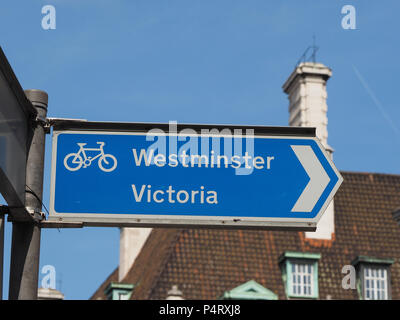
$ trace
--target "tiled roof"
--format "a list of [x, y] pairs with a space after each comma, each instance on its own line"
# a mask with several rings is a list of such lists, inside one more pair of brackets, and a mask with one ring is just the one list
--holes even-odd
[[279, 256], [286, 251], [321, 253], [321, 258], [318, 263], [319, 273], [319, 297], [324, 300], [329, 296], [333, 299], [358, 299], [357, 290], [343, 290], [342, 285], [342, 266], [350, 264], [358, 256], [395, 259], [391, 269], [392, 299], [400, 299], [400, 228], [392, 216], [393, 209], [400, 207], [400, 175], [342, 172], [344, 181], [335, 198], [335, 232], [333, 240], [306, 239], [303, 232], [238, 230], [186, 229], [153, 229], [141, 252], [123, 282], [136, 284], [131, 299], [165, 299], [168, 291], [174, 284], [182, 291], [184, 299], [217, 299], [224, 293], [250, 280], [254, 280], [278, 295], [280, 299], [286, 299], [281, 273], [278, 263]]

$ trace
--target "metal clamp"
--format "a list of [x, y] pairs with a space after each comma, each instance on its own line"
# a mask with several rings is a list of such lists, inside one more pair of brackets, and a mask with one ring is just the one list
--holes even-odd
[[41, 211], [40, 208], [38, 208], [26, 207], [26, 211], [28, 212], [35, 222], [40, 222], [45, 219], [45, 215], [44, 212]]
[[44, 129], [46, 134], [50, 133], [50, 129], [51, 125], [49, 119], [41, 116], [40, 115], [36, 115], [35, 119], [33, 120], [34, 124], [42, 126]]

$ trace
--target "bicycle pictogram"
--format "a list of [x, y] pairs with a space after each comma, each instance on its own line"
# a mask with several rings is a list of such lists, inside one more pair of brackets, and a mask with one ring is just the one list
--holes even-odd
[[[98, 159], [98, 165], [101, 170], [105, 172], [110, 172], [114, 170], [117, 166], [117, 159], [113, 155], [109, 154], [105, 154], [103, 148], [106, 142], [97, 142], [100, 148], [84, 148], [88, 143], [76, 143], [79, 147], [78, 152], [68, 154], [64, 159], [64, 165], [68, 171], [76, 171], [82, 168], [80, 167], [86, 168], [90, 166], [94, 160]], [[99, 153], [93, 157], [86, 154], [87, 151], [92, 152], [98, 151]]]

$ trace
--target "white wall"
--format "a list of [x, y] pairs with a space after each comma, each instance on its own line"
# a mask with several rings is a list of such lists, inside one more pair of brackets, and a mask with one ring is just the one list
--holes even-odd
[[129, 271], [139, 253], [148, 237], [152, 229], [150, 228], [120, 228], [120, 253], [119, 274], [118, 281], [122, 281], [123, 279]]

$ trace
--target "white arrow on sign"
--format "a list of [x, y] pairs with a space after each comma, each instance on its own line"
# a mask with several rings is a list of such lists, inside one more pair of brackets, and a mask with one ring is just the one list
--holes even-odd
[[290, 212], [311, 212], [327, 186], [330, 181], [330, 179], [328, 175], [315, 154], [311, 147], [307, 145], [291, 145], [291, 147], [310, 179], [308, 183]]

